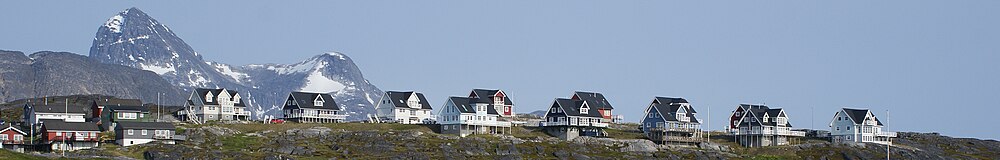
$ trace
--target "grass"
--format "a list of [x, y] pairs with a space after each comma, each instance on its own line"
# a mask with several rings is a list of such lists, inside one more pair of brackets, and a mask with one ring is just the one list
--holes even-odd
[[244, 134], [240, 134], [240, 135], [221, 137], [220, 140], [222, 144], [221, 148], [226, 151], [241, 151], [244, 149], [256, 149], [263, 145], [264, 138], [252, 136], [248, 136]]
[[624, 130], [614, 129], [609, 128], [604, 130], [608, 133], [608, 138], [623, 139], [646, 139], [645, 135], [641, 132], [637, 130]]
[[30, 155], [22, 153], [19, 153], [11, 151], [4, 149], [0, 149], [0, 159], [9, 160], [37, 160], [48, 159], [48, 158]]

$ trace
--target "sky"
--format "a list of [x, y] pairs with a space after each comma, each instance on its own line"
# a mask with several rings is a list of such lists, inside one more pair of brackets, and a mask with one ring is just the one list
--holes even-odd
[[568, 97], [576, 90], [602, 92], [627, 121], [637, 122], [655, 95], [687, 98], [699, 113], [704, 128], [722, 130], [730, 113], [739, 103], [752, 103], [784, 108], [795, 128], [827, 129], [833, 114], [843, 107], [870, 108], [895, 131], [937, 132], [948, 136], [998, 139], [1000, 84], [1000, 1], [979, 0], [957, 1], [890, 0], [878, 1], [857, 0], [812, 2], [788, 0], [762, 1], [468, 1], [376, 1], [293, 1], [289, 2], [197, 1], [140, 2], [132, 1], [11, 1], [0, 6], [0, 49], [33, 52], [45, 50], [66, 51], [87, 55], [98, 27], [115, 14], [130, 7], [137, 7], [167, 26], [208, 60], [238, 65], [268, 63], [293, 63], [330, 51], [341, 52], [351, 57], [369, 81], [383, 90], [412, 90], [423, 92], [435, 107], [442, 105], [447, 96], [465, 96], [472, 88], [496, 88], [505, 90], [515, 102], [515, 112], [528, 112], [546, 109], [555, 98]]

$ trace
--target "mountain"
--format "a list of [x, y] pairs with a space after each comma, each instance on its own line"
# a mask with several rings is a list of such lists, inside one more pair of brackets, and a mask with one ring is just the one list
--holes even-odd
[[90, 58], [103, 63], [121, 65], [154, 72], [185, 92], [189, 92], [194, 88], [222, 88], [235, 89], [242, 94], [248, 108], [257, 119], [269, 115], [277, 115], [281, 109], [280, 105], [289, 92], [298, 91], [332, 93], [338, 103], [348, 111], [348, 120], [359, 120], [366, 119], [366, 114], [373, 113], [373, 102], [379, 99], [382, 91], [365, 80], [360, 70], [349, 57], [341, 53], [333, 52], [318, 55], [298, 63], [290, 64], [254, 64], [242, 66], [235, 66], [219, 62], [207, 61], [166, 26], [152, 18], [137, 8], [131, 8], [114, 15], [99, 28], [90, 50]]
[[65, 52], [51, 52], [47, 51], [39, 52], [27, 56], [21, 52], [0, 50], [0, 100], [6, 102], [20, 99], [53, 96], [91, 94], [112, 95], [123, 98], [140, 99], [144, 102], [152, 103], [157, 101], [157, 93], [161, 94], [160, 98], [164, 101], [183, 101], [184, 97], [180, 94], [181, 92], [154, 73], [118, 65], [104, 64], [84, 56], [77, 54]]

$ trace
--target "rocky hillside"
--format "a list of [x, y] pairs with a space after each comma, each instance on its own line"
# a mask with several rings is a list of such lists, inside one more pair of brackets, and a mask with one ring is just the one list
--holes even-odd
[[7, 102], [20, 99], [50, 96], [99, 94], [131, 99], [140, 99], [146, 102], [155, 102], [157, 98], [157, 93], [163, 93], [161, 97], [164, 101], [171, 100], [183, 100], [180, 91], [154, 73], [118, 65], [104, 64], [82, 55], [64, 52], [50, 52], [46, 51], [34, 53], [29, 56], [21, 52], [0, 50], [0, 101]]
[[[695, 147], [673, 147], [656, 145], [647, 140], [637, 139], [641, 134], [626, 130], [614, 130], [614, 138], [595, 138], [585, 137], [567, 141], [558, 140], [532, 128], [515, 128], [515, 133], [507, 136], [477, 135], [461, 138], [456, 136], [436, 134], [434, 126], [386, 124], [345, 123], [341, 124], [231, 124], [185, 125], [178, 130], [190, 139], [177, 145], [149, 144], [127, 147], [110, 144], [104, 144], [99, 149], [73, 152], [67, 155], [74, 158], [113, 158], [178, 159], [185, 158], [208, 159], [228, 159], [232, 158], [269, 159], [357, 158], [364, 159], [884, 159], [886, 153], [885, 146], [872, 144], [856, 145], [834, 144], [819, 140], [809, 139], [795, 145], [758, 148], [742, 148], [729, 141], [731, 137], [715, 136], [710, 143]], [[889, 153], [893, 159], [996, 159], [1000, 156], [997, 152], [1000, 141], [945, 137], [936, 134], [914, 133], [901, 133], [900, 138]], [[37, 154], [54, 158], [55, 154]]]
[[[131, 8], [115, 14], [99, 27], [90, 50], [90, 58], [103, 63], [121, 65], [154, 72], [167, 80], [170, 84], [187, 92], [194, 88], [215, 88], [222, 87], [240, 92], [253, 116], [259, 118], [268, 115], [276, 115], [280, 111], [279, 104], [290, 91], [301, 91], [325, 93], [332, 93], [339, 104], [346, 108], [350, 120], [360, 120], [373, 111], [373, 102], [380, 98], [382, 91], [367, 81], [363, 76], [361, 71], [347, 55], [334, 52], [324, 53], [294, 64], [256, 64], [237, 66], [206, 60], [169, 28], [137, 8]], [[180, 104], [185, 101], [175, 101], [171, 104]]]

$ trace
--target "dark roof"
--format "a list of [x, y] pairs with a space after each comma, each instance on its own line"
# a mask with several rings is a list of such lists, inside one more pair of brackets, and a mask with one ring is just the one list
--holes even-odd
[[592, 107], [599, 109], [614, 109], [612, 105], [610, 103], [605, 97], [602, 93], [591, 92], [575, 91], [574, 96], [579, 98], [579, 99], [587, 101], [589, 106]]
[[[328, 94], [319, 93], [299, 92], [291, 92], [290, 97], [294, 100], [296, 105], [300, 108], [321, 109], [340, 110], [341, 108], [337, 104], [332, 96]], [[324, 101], [322, 106], [317, 106], [312, 102], [321, 96]]]
[[87, 113], [84, 108], [88, 108], [87, 107], [70, 104], [68, 106], [64, 104], [54, 104], [50, 103], [50, 105], [38, 104], [26, 104], [33, 108], [36, 113], [81, 113], [85, 114]]
[[100, 131], [96, 123], [92, 122], [65, 122], [61, 120], [42, 120], [42, 126], [47, 130], [51, 130], [72, 131]]
[[101, 100], [94, 100], [94, 104], [98, 105], [99, 106], [108, 106], [117, 105], [136, 106], [141, 106], [142, 104], [141, 100], [135, 99], [105, 99]]
[[[477, 95], [478, 97], [475, 102], [478, 103], [493, 103], [492, 98], [497, 92], [501, 92], [501, 90], [485, 89], [475, 89], [474, 88], [473, 93]], [[506, 91], [505, 93], [504, 104], [507, 105], [512, 105], [512, 102], [509, 95], [506, 95]]]
[[410, 106], [406, 102], [412, 95], [416, 95], [419, 100], [421, 105], [421, 109], [432, 109], [432, 107], [426, 99], [422, 93], [416, 93], [412, 91], [405, 92], [391, 91], [387, 91], [386, 94], [390, 97], [386, 97], [395, 104], [395, 107], [400, 108], [410, 108]]
[[106, 106], [105, 109], [111, 111], [111, 110], [118, 111], [132, 111], [145, 112], [149, 112], [149, 110], [147, 107], [141, 106], [120, 106], [114, 105], [116, 106]]
[[[852, 121], [856, 124], [862, 124], [869, 111], [868, 109], [857, 109], [847, 108], [843, 108], [843, 109], [852, 119]], [[876, 117], [875, 118], [876, 123], [877, 121], [877, 125], [883, 125], [881, 121]]]
[[118, 122], [117, 126], [123, 129], [161, 129], [172, 130], [176, 128], [173, 123], [165, 122]]
[[475, 106], [471, 104], [471, 101], [473, 101], [473, 99], [464, 97], [449, 97], [450, 101], [458, 108], [460, 112], [465, 113], [476, 113]]
[[[750, 116], [754, 116], [756, 120], [756, 123], [766, 126], [777, 126], [778, 124], [774, 121], [770, 121], [764, 122], [764, 115], [768, 115], [769, 117], [786, 116], [781, 114], [783, 110], [782, 108], [770, 108], [766, 105], [752, 104], [740, 104], [741, 107], [747, 108], [748, 112], [753, 115], [747, 115]], [[739, 125], [742, 126], [749, 126], [750, 122], [745, 121]], [[786, 121], [786, 127], [792, 127], [791, 123]]]
[[[562, 109], [566, 115], [573, 116], [592, 117], [601, 118], [602, 116], [598, 110], [598, 109], [589, 105], [589, 102], [582, 100], [576, 100], [570, 99], [558, 98], [553, 102]], [[585, 104], [589, 109], [587, 113], [581, 113], [582, 108]]]
[[[221, 94], [223, 90], [226, 90], [229, 95], [232, 96], [238, 94], [238, 91], [225, 89], [213, 89], [197, 88], [193, 91], [197, 93], [197, 97], [205, 104], [203, 105], [218, 105], [219, 103], [218, 99], [220, 92]], [[207, 94], [211, 92], [213, 100], [210, 102], [204, 99], [206, 94]], [[241, 96], [241, 99], [238, 99], [239, 103], [234, 104], [234, 106], [245, 106]]]
[[687, 112], [686, 113], [687, 117], [689, 117], [689, 121], [695, 123], [700, 123], [700, 121], [696, 118], [694, 109], [689, 104], [686, 108], [683, 104], [689, 102], [685, 99], [681, 98], [667, 97], [655, 97], [655, 102], [660, 102], [652, 105], [657, 111], [660, 115], [666, 121], [678, 121], [675, 116], [670, 115], [668, 114], [675, 113], [683, 107]]
[[19, 125], [13, 125], [7, 124], [10, 126], [0, 129], [0, 131], [5, 130], [14, 130], [14, 132], [17, 132], [23, 135], [25, 135], [30, 134], [25, 132], [29, 128], [23, 128]]

